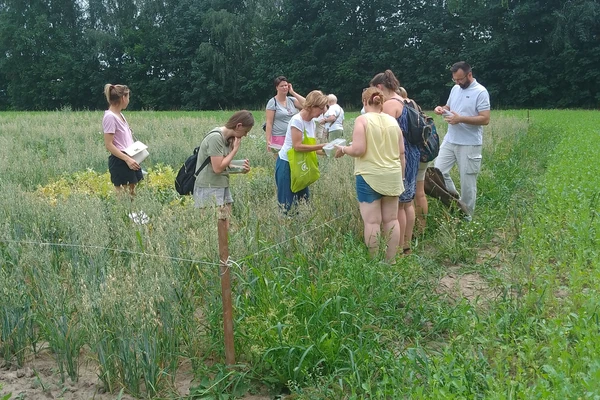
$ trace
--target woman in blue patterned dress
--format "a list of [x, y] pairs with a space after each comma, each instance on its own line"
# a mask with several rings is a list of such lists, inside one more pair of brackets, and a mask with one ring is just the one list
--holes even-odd
[[[415, 223], [415, 212], [413, 201], [416, 191], [416, 184], [417, 174], [419, 166], [420, 154], [418, 147], [408, 142], [404, 136], [405, 155], [406, 162], [405, 167], [405, 176], [403, 176], [403, 180], [405, 191], [399, 196], [399, 204], [398, 217], [400, 228], [401, 237], [400, 242], [404, 254], [410, 253], [413, 230]], [[383, 112], [389, 114], [397, 120], [402, 130], [404, 135], [406, 126], [402, 127], [401, 118], [405, 99], [397, 93], [400, 86], [400, 83], [391, 70], [386, 71], [375, 75], [371, 81], [370, 86], [377, 87], [383, 92], [386, 99], [383, 108]]]

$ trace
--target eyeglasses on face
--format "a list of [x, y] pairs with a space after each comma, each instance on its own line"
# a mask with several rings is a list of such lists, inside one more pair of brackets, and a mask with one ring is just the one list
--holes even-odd
[[462, 78], [457, 78], [453, 77], [452, 80], [455, 83], [462, 83], [466, 81], [468, 79], [470, 72], [461, 77]]

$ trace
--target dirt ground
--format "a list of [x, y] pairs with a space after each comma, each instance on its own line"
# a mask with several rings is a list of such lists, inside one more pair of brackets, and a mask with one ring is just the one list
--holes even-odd
[[[26, 400], [45, 400], [52, 399], [75, 400], [113, 400], [119, 398], [119, 393], [104, 393], [101, 382], [98, 378], [96, 366], [91, 362], [80, 365], [78, 382], [72, 383], [67, 376], [65, 384], [61, 383], [60, 376], [57, 370], [57, 364], [48, 351], [42, 351], [38, 356], [27, 361], [23, 368], [10, 368], [0, 367], [0, 398], [12, 392], [11, 400], [21, 399]], [[189, 394], [189, 390], [193, 379], [193, 374], [189, 365], [183, 364], [178, 371], [175, 383], [177, 393], [173, 393], [170, 398], [182, 398]], [[249, 395], [244, 397], [245, 400], [270, 400], [272, 396], [260, 395]], [[124, 393], [120, 398], [124, 400], [131, 400], [136, 399]]]
[[[490, 288], [486, 280], [477, 272], [469, 272], [467, 273], [461, 272], [461, 265], [452, 265], [448, 266], [446, 275], [441, 278], [438, 285], [437, 292], [446, 294], [451, 298], [455, 300], [463, 298], [474, 304], [476, 303], [484, 307], [490, 301], [498, 297], [500, 294], [497, 289]], [[480, 250], [476, 262], [480, 265], [493, 260], [504, 260], [507, 256], [501, 252], [499, 246], [495, 245], [487, 249]]]
[[463, 297], [471, 302], [482, 301], [486, 301], [498, 295], [492, 291], [485, 280], [476, 272], [468, 273], [460, 273], [460, 267], [450, 267], [446, 276], [442, 277], [439, 283], [439, 291], [447, 294], [455, 300]]
[[[26, 362], [24, 368], [0, 368], [0, 383], [3, 387], [0, 391], [0, 397], [12, 392], [11, 400], [22, 399], [33, 400], [42, 399], [87, 400], [91, 399], [106, 400], [118, 398], [118, 394], [103, 393], [102, 385], [97, 376], [96, 368], [88, 364], [82, 364], [79, 371], [80, 377], [78, 382], [72, 383], [68, 377], [63, 385], [57, 370], [57, 364], [48, 351], [43, 351], [38, 356]], [[122, 399], [130, 400], [134, 398], [123, 394]]]

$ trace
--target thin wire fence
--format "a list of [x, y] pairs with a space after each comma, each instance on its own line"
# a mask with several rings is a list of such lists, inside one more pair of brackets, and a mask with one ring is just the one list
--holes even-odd
[[[18, 240], [4, 239], [0, 239], [0, 243], [24, 245], [32, 245], [54, 247], [88, 249], [108, 251], [125, 254], [164, 259], [173, 261], [188, 262], [212, 266], [219, 266], [222, 264], [195, 259], [178, 257], [159, 254], [108, 247], [92, 245], [85, 245], [73, 243], [65, 243], [43, 242]], [[302, 232], [288, 239], [262, 249], [252, 254], [242, 257], [236, 261], [230, 258], [225, 262], [228, 268], [232, 265], [239, 266], [243, 261], [249, 257], [255, 257], [265, 252], [295, 240], [300, 237], [317, 230], [343, 217], [351, 215], [349, 213], [345, 213], [327, 221], [317, 226]]]

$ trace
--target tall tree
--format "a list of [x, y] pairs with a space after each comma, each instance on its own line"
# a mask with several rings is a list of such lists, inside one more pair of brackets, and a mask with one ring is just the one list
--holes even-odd
[[600, 3], [596, 0], [344, 0], [335, 2], [320, 0], [137, 0], [0, 0], [0, 109], [100, 108], [105, 106], [101, 91], [103, 83], [125, 83], [133, 88], [131, 109], [211, 109], [262, 106], [273, 94], [272, 79], [279, 74], [286, 75], [301, 94], [317, 88], [337, 94], [342, 105], [359, 105], [360, 91], [375, 74], [389, 68], [394, 71], [411, 96], [427, 109], [444, 101], [452, 85], [448, 68], [454, 61], [465, 60], [472, 63], [476, 77], [490, 90], [494, 107], [597, 107], [600, 100], [600, 37]]
[[80, 92], [82, 82], [77, 80], [81, 75], [77, 73], [82, 48], [80, 30], [81, 12], [78, 3], [71, 0], [35, 0], [24, 2], [17, 0], [5, 0], [0, 6], [0, 50], [1, 58], [0, 67], [8, 82], [6, 92], [12, 107], [19, 109], [54, 109], [66, 106], [80, 107], [85, 101], [85, 95]]
[[291, 80], [297, 90], [304, 92], [318, 88], [330, 92], [335, 92], [342, 104], [358, 104], [360, 100], [360, 89], [366, 85], [374, 74], [394, 64], [402, 30], [398, 23], [398, 2], [379, 0], [368, 1], [362, 0], [348, 0], [337, 2], [283, 0], [266, 19], [260, 34], [262, 39], [258, 47], [258, 62], [254, 69], [254, 77], [262, 76], [267, 90], [263, 95], [265, 99], [272, 95], [273, 89], [270, 83], [276, 75], [284, 74]]
[[600, 103], [600, 69], [597, 65], [600, 61], [600, 2], [592, 0], [580, 0], [578, 1], [564, 1], [562, 6], [553, 12], [555, 23], [549, 39], [550, 46], [557, 59], [561, 61], [562, 67], [558, 70], [552, 71], [556, 74], [555, 89], [557, 93], [555, 107], [571, 107], [575, 106], [590, 107], [597, 107]]

